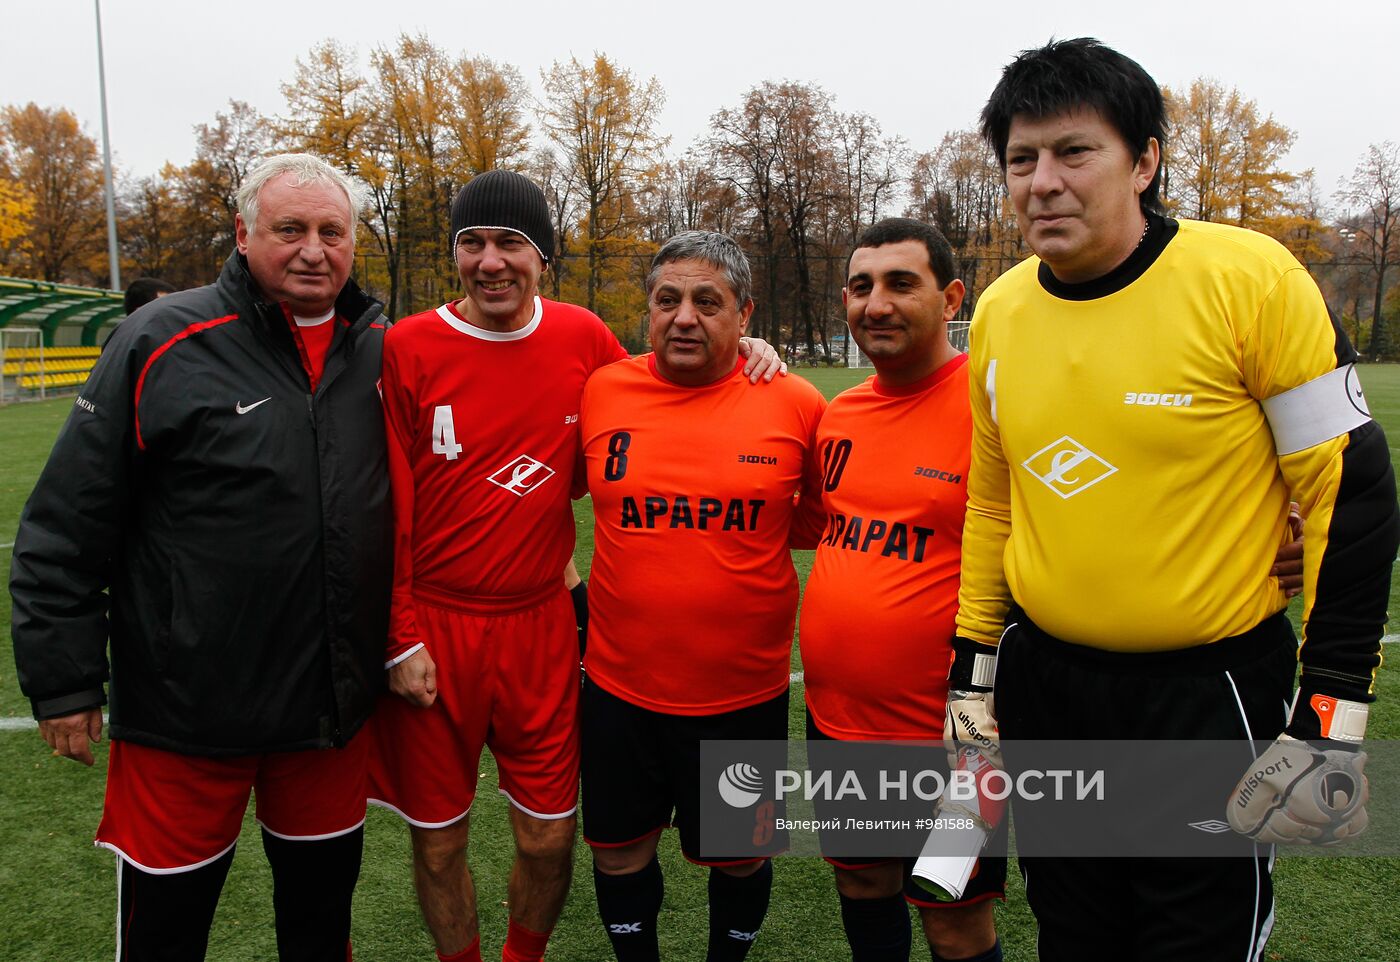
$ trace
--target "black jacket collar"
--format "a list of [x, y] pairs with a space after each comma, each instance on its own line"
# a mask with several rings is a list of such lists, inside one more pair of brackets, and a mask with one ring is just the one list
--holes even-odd
[[[285, 320], [279, 304], [264, 297], [249, 270], [246, 258], [236, 250], [231, 253], [222, 270], [218, 283], [238, 301], [250, 307], [250, 316], [267, 323], [275, 322], [276, 329], [285, 328]], [[350, 323], [349, 335], [353, 338], [383, 315], [383, 304], [369, 297], [352, 279], [348, 279], [339, 293], [335, 303], [337, 314]]]

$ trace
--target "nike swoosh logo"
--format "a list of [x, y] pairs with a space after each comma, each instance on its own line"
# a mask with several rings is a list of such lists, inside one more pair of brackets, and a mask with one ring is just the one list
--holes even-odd
[[261, 400], [245, 406], [240, 402], [236, 404], [235, 409], [236, 413], [240, 415], [248, 413], [263, 404], [267, 403], [272, 398], [268, 397]]

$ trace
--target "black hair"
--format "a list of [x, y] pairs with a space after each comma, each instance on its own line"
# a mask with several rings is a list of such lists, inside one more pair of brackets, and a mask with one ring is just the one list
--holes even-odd
[[126, 289], [124, 295], [124, 312], [128, 315], [161, 295], [175, 292], [178, 289], [166, 281], [150, 277], [140, 277], [133, 281]]
[[939, 286], [944, 288], [956, 278], [952, 249], [945, 237], [937, 228], [917, 220], [900, 217], [892, 217], [880, 220], [863, 231], [856, 240], [855, 249], [878, 247], [906, 241], [921, 241], [927, 250], [930, 267]]
[[[1168, 122], [1164, 100], [1157, 82], [1135, 61], [1090, 37], [1049, 42], [1043, 47], [1024, 51], [1005, 68], [981, 115], [981, 131], [1005, 172], [1010, 125], [1016, 114], [1041, 119], [1082, 107], [1093, 107], [1118, 133], [1137, 157], [1154, 137], [1164, 153]], [[1160, 211], [1159, 193], [1163, 169], [1160, 161], [1152, 179], [1139, 198], [1144, 211]]]

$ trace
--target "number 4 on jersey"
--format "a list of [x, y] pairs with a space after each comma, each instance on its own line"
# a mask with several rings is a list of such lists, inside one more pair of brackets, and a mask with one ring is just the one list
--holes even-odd
[[442, 405], [435, 408], [433, 421], [432, 438], [432, 453], [444, 455], [448, 461], [457, 459], [463, 448], [456, 440], [451, 405]]

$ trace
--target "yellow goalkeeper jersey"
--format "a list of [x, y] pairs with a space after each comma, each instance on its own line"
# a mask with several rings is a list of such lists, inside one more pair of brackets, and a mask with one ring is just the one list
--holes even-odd
[[[1331, 320], [1316, 284], [1285, 248], [1261, 234], [1220, 225], [1152, 218], [1148, 235], [1135, 254], [1108, 276], [1080, 286], [1060, 284], [1036, 257], [1013, 268], [982, 294], [972, 323], [970, 383], [974, 432], [960, 594], [959, 635], [994, 644], [1013, 598], [1040, 627], [1066, 641], [1109, 650], [1152, 651], [1193, 646], [1244, 632], [1286, 604], [1278, 582], [1267, 574], [1286, 533], [1287, 501], [1299, 500], [1305, 513], [1305, 620], [1319, 632], [1317, 668], [1368, 688], [1376, 665], [1397, 522], [1393, 479], [1381, 429], [1360, 413], [1335, 435], [1294, 413], [1267, 412], [1261, 402], [1309, 384], [1297, 397], [1336, 408], [1346, 394], [1356, 411], [1364, 412], [1350, 345]], [[1307, 446], [1281, 456], [1275, 434], [1289, 446]]]

